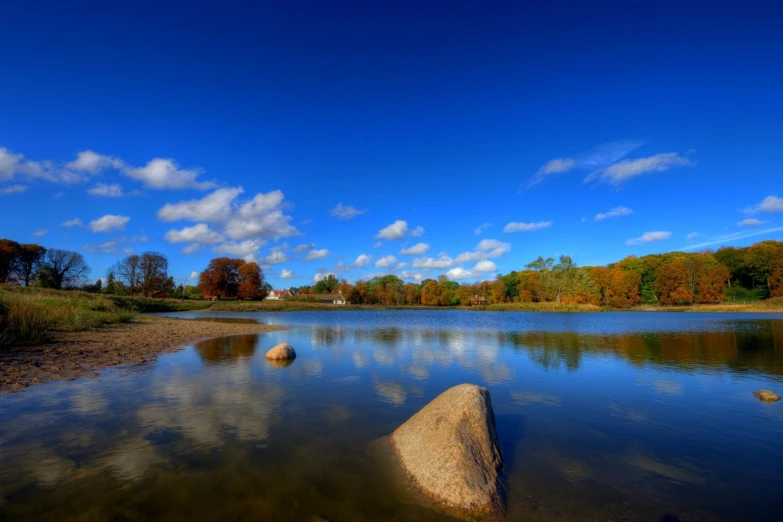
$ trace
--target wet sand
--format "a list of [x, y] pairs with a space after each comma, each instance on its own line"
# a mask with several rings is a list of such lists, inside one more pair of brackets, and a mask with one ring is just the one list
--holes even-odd
[[0, 394], [16, 392], [30, 386], [56, 380], [70, 380], [93, 375], [104, 368], [130, 364], [144, 364], [154, 361], [158, 354], [179, 349], [196, 341], [223, 336], [249, 334], [281, 330], [285, 327], [248, 323], [228, 323], [143, 317], [129, 324], [111, 326], [87, 332], [62, 332], [54, 334], [51, 342], [44, 345], [27, 347], [16, 347], [0, 353]]

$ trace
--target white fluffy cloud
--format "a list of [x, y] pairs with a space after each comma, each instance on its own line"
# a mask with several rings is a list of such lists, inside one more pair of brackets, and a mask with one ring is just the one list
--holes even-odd
[[240, 186], [231, 188], [221, 188], [200, 199], [184, 201], [174, 204], [166, 204], [157, 213], [159, 219], [170, 222], [181, 220], [215, 222], [225, 222], [230, 218], [236, 207], [234, 203], [238, 196], [244, 192]]
[[425, 275], [419, 272], [404, 271], [399, 273], [399, 277], [404, 280], [409, 281], [421, 282], [425, 279]]
[[322, 280], [327, 278], [330, 275], [335, 275], [334, 273], [330, 272], [317, 272], [313, 277], [313, 282], [316, 283]]
[[266, 243], [264, 241], [256, 239], [248, 240], [223, 243], [214, 247], [213, 250], [218, 253], [223, 253], [240, 257], [247, 259], [253, 260], [261, 247]]
[[315, 244], [301, 244], [294, 248], [292, 252], [299, 253], [303, 253], [314, 249], [315, 248]]
[[397, 258], [392, 255], [386, 255], [377, 260], [374, 265], [377, 268], [386, 268], [391, 266], [397, 262]]
[[487, 260], [483, 260], [485, 261], [480, 261], [476, 264], [472, 270], [475, 274], [483, 273], [498, 272], [498, 267], [494, 262]]
[[8, 149], [0, 146], [0, 180], [5, 181], [12, 179], [14, 175], [19, 172], [20, 164], [25, 160], [23, 155], [14, 153]]
[[74, 219], [66, 221], [62, 223], [61, 222], [61, 226], [66, 227], [81, 227], [85, 226], [81, 219], [77, 218], [74, 218]]
[[625, 243], [630, 246], [631, 245], [636, 245], [645, 244], [668, 239], [671, 237], [671, 232], [665, 231], [657, 231], [653, 232], [647, 232], [640, 236], [636, 238], [628, 239]]
[[124, 162], [119, 158], [98, 154], [91, 150], [86, 150], [78, 153], [77, 158], [66, 165], [67, 168], [79, 172], [85, 172], [91, 174], [97, 174], [109, 168], [119, 169], [125, 166]]
[[460, 267], [453, 268], [446, 273], [447, 277], [451, 280], [458, 280], [471, 279], [485, 276], [487, 274], [498, 271], [498, 269], [494, 262], [486, 260], [480, 261], [471, 269], [467, 269]]
[[[258, 193], [249, 201], [242, 202], [237, 199], [244, 192], [241, 186], [218, 189], [200, 199], [189, 200], [167, 204], [158, 211], [159, 219], [170, 222], [183, 220], [210, 224], [215, 232], [234, 241], [226, 244], [225, 248], [219, 251], [230, 253], [237, 250], [237, 245], [245, 245], [239, 249], [245, 254], [236, 254], [244, 257], [255, 256], [258, 248], [248, 254], [246, 246], [256, 244], [260, 247], [267, 240], [294, 236], [299, 233], [290, 223], [291, 217], [284, 213], [286, 205], [283, 193], [279, 190], [266, 193]], [[295, 251], [299, 251], [304, 246], [306, 250], [309, 246], [300, 245]]]
[[511, 250], [511, 244], [493, 239], [483, 239], [477, 246], [473, 252], [466, 252], [462, 253], [454, 260], [455, 264], [459, 264], [501, 257]]
[[208, 224], [200, 223], [193, 226], [184, 228], [180, 230], [170, 230], [165, 234], [164, 239], [170, 243], [190, 243], [209, 244], [221, 242], [225, 239], [221, 234], [209, 228]]
[[279, 250], [273, 250], [270, 254], [259, 259], [259, 263], [266, 265], [271, 265], [283, 263], [288, 261], [289, 257], [285, 253], [278, 249]]
[[632, 209], [622, 206], [618, 206], [607, 212], [597, 214], [594, 218], [594, 221], [601, 221], [609, 218], [618, 217], [626, 215], [633, 214]]
[[36, 237], [42, 237], [46, 235], [49, 231], [49, 229], [40, 229], [33, 232], [33, 236]]
[[447, 255], [442, 254], [437, 258], [418, 258], [413, 261], [413, 267], [421, 269], [445, 269], [450, 267], [454, 264], [454, 260]]
[[106, 215], [90, 222], [89, 227], [93, 232], [108, 232], [116, 230], [124, 230], [126, 223], [130, 221], [130, 217], [118, 215]]
[[22, 193], [28, 190], [29, 186], [18, 184], [14, 184], [16, 185], [11, 185], [0, 189], [0, 195], [10, 195], [16, 193]]
[[338, 203], [337, 206], [330, 210], [329, 214], [343, 220], [351, 219], [359, 215], [367, 212], [367, 209], [359, 210], [352, 206], [346, 206], [341, 203]]
[[329, 254], [329, 251], [326, 249], [314, 249], [309, 252], [303, 259], [304, 261], [308, 261], [326, 258]]
[[202, 169], [181, 169], [174, 159], [162, 158], [154, 158], [143, 167], [126, 167], [122, 169], [123, 174], [142, 183], [149, 188], [161, 190], [166, 189], [191, 189], [206, 190], [214, 187], [216, 183], [198, 181], [198, 176], [202, 173]]
[[549, 221], [541, 221], [539, 222], [532, 222], [528, 223], [522, 222], [512, 222], [507, 224], [504, 228], [504, 232], [509, 233], [514, 232], [518, 232], [533, 231], [541, 229], [550, 227], [553, 223]]
[[746, 227], [750, 227], [759, 226], [767, 223], [767, 221], [765, 221], [753, 218], [749, 218], [741, 221], [736, 224], [739, 226]]
[[90, 188], [87, 192], [92, 195], [104, 197], [123, 197], [123, 192], [122, 187], [118, 184], [111, 184], [97, 183], [94, 187]]
[[281, 271], [280, 277], [283, 279], [292, 279], [296, 278], [296, 276], [293, 271], [283, 268]]
[[16, 177], [20, 177], [32, 180], [43, 180], [55, 183], [77, 183], [85, 180], [87, 176], [83, 173], [75, 172], [51, 161], [34, 161], [26, 159], [23, 154], [15, 153], [4, 147], [0, 147], [0, 181], [9, 181]]
[[364, 254], [360, 254], [356, 259], [354, 263], [355, 266], [359, 267], [363, 267], [367, 265], [371, 262], [372, 258], [371, 256]]
[[744, 211], [749, 214], [761, 212], [774, 213], [783, 212], [783, 198], [772, 196], [768, 196], [762, 200], [762, 202], [755, 206], [746, 208]]
[[628, 180], [647, 173], [666, 171], [674, 167], [683, 166], [691, 166], [695, 164], [688, 158], [681, 156], [678, 153], [673, 152], [669, 153], [661, 153], [650, 157], [625, 160], [615, 163], [605, 168], [596, 171], [587, 176], [584, 181], [587, 182], [595, 181], [608, 183], [614, 185], [619, 185]]
[[192, 271], [189, 277], [188, 276], [188, 280], [194, 280], [199, 278], [200, 274], [200, 273], [196, 271]]
[[421, 242], [414, 245], [410, 247], [402, 249], [400, 253], [402, 255], [421, 255], [426, 254], [429, 250], [429, 245], [425, 243]]
[[424, 233], [423, 227], [419, 226], [414, 229], [409, 229], [407, 221], [402, 220], [396, 220], [394, 223], [380, 230], [373, 238], [380, 239], [384, 239], [392, 241], [401, 239], [408, 236], [417, 237]]

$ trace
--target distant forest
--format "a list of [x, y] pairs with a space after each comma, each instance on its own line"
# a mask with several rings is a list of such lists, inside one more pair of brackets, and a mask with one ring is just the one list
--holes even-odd
[[[498, 276], [495, 280], [464, 284], [449, 280], [444, 276], [415, 283], [406, 283], [395, 275], [386, 275], [353, 284], [330, 275], [314, 285], [295, 288], [294, 300], [314, 299], [313, 294], [341, 293], [352, 304], [463, 306], [506, 303], [549, 302], [561, 304], [590, 304], [607, 308], [625, 309], [642, 304], [655, 305], [680, 305], [755, 301], [771, 298], [783, 298], [783, 243], [769, 240], [744, 248], [728, 247], [696, 253], [672, 252], [641, 257], [631, 256], [606, 266], [578, 267], [568, 255], [557, 259], [540, 257], [521, 270]], [[177, 285], [168, 273], [168, 261], [161, 253], [150, 252], [122, 257], [108, 272], [106, 278], [92, 283], [84, 281], [89, 269], [80, 253], [0, 239], [0, 282], [57, 289], [65, 288], [119, 295], [137, 295], [191, 299], [216, 298], [257, 300], [265, 298], [271, 288], [258, 264], [238, 259], [216, 257], [200, 274], [198, 285]]]
[[752, 301], [783, 296], [783, 242], [764, 241], [745, 248], [724, 247], [714, 252], [706, 251], [697, 253], [675, 252], [648, 255], [643, 257], [630, 256], [616, 263], [595, 267], [578, 267], [568, 255], [557, 259], [540, 257], [521, 270], [498, 276], [496, 280], [461, 285], [442, 276], [417, 283], [406, 283], [392, 274], [350, 284], [331, 275], [314, 285], [296, 288], [298, 294], [342, 292], [347, 301], [355, 304], [412, 305], [448, 306], [524, 302], [552, 302], [566, 304], [591, 304], [604, 307], [624, 309], [642, 304], [679, 305]]

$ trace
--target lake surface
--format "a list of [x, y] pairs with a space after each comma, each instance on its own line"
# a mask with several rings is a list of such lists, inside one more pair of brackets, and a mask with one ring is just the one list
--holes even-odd
[[[763, 404], [751, 392], [765, 387], [783, 393], [783, 315], [660, 313], [502, 313], [454, 311], [243, 313], [177, 313], [177, 317], [235, 317], [291, 326], [285, 331], [207, 341], [160, 357], [154, 364], [105, 371], [95, 378], [43, 385], [0, 398], [0, 520], [102, 521], [169, 520], [308, 520], [317, 515], [336, 522], [367, 520], [451, 520], [420, 505], [393, 485], [367, 445], [390, 432], [446, 388], [468, 381], [490, 389], [504, 460], [504, 481], [508, 498], [508, 520], [630, 520], [661, 521], [780, 520], [783, 503], [783, 403]], [[299, 357], [289, 366], [277, 367], [263, 359], [266, 350], [283, 340], [295, 346]]]

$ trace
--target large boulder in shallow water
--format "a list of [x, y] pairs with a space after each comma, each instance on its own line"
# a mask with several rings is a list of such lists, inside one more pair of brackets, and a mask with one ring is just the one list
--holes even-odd
[[408, 420], [391, 435], [391, 441], [402, 466], [418, 488], [422, 492], [440, 508], [454, 515], [472, 517], [495, 516], [503, 513], [503, 503], [499, 488], [499, 472], [502, 466], [502, 457], [496, 429], [490, 395], [487, 389], [471, 384], [462, 384], [446, 390]]
[[270, 360], [288, 360], [296, 358], [296, 353], [293, 348], [293, 347], [286, 343], [280, 343], [271, 349], [266, 353], [265, 357]]

